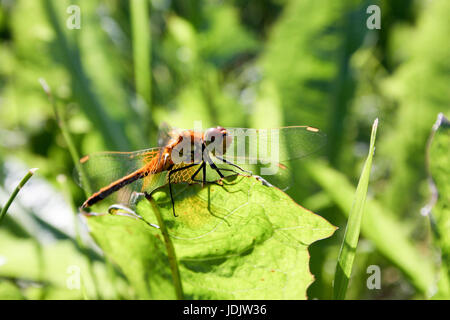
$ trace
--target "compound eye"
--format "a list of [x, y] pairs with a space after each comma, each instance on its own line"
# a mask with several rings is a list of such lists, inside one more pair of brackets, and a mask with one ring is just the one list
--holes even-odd
[[222, 139], [222, 133], [220, 129], [218, 128], [210, 128], [206, 130], [205, 135], [205, 140], [206, 142], [210, 142], [219, 141], [216, 139]]

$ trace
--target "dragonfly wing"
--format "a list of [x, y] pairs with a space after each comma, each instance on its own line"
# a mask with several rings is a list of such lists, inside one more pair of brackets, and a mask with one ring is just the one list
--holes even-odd
[[171, 138], [171, 134], [172, 129], [166, 122], [162, 122], [160, 126], [159, 125], [158, 136], [158, 146], [161, 147], [165, 146], [170, 139]]
[[[196, 183], [200, 180], [202, 176], [200, 171], [195, 178], [197, 181], [193, 181], [192, 177], [200, 165], [200, 164], [181, 170], [177, 170], [185, 167], [190, 164], [175, 164], [171, 169], [173, 172], [170, 177], [170, 182], [173, 183], [190, 183], [188, 184]], [[143, 179], [143, 183], [142, 190], [148, 193], [152, 192], [158, 188], [163, 186], [169, 183], [169, 171], [163, 171], [153, 174], [149, 175]]]
[[[200, 164], [192, 166], [193, 167], [186, 168], [187, 164], [179, 164], [173, 166], [172, 170], [180, 169], [172, 174], [171, 175], [170, 180], [171, 178], [171, 183], [180, 183], [184, 182], [189, 183], [194, 183], [196, 182], [192, 180], [192, 177], [197, 170], [199, 168]], [[198, 174], [194, 179], [197, 180], [201, 180], [201, 172], [199, 176]], [[168, 177], [167, 175], [166, 181], [168, 184]], [[186, 169], [181, 169], [182, 168]]]
[[[75, 178], [78, 184], [90, 194], [92, 194], [141, 168], [152, 159], [160, 154], [160, 148], [154, 148], [133, 152], [102, 152], [83, 157], [80, 161], [79, 170], [76, 170]], [[127, 203], [131, 195], [135, 191], [140, 191], [142, 186], [142, 181], [138, 180], [129, 185], [125, 186], [116, 192], [111, 198], [120, 203]]]
[[[201, 163], [190, 167], [186, 167], [190, 165], [184, 163], [175, 165], [171, 168], [170, 181], [172, 184], [181, 183], [186, 183], [190, 184], [201, 183], [203, 180], [203, 170], [199, 170]], [[144, 182], [142, 190], [148, 193], [150, 193], [156, 189], [169, 183], [169, 171], [165, 171], [148, 176], [144, 178]], [[242, 172], [227, 164], [218, 163], [216, 164], [221, 170], [221, 172], [224, 177], [235, 175]], [[210, 165], [206, 164], [205, 169], [206, 176], [205, 181], [209, 182], [218, 181], [221, 177]], [[181, 169], [183, 170], [176, 170]]]
[[293, 127], [285, 127], [273, 129], [226, 128], [231, 141], [227, 149], [224, 158], [237, 164], [268, 164], [273, 163], [277, 164], [286, 161], [301, 158], [318, 151], [326, 144], [326, 135], [315, 128], [304, 126], [297, 126]]

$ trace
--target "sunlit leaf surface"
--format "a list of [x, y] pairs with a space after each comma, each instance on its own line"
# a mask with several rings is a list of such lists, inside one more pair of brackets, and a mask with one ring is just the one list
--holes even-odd
[[[336, 228], [324, 219], [300, 206], [278, 189], [264, 186], [258, 179], [238, 176], [229, 178], [220, 185], [208, 185], [203, 188], [199, 185], [188, 186], [181, 184], [174, 186], [177, 218], [173, 216], [170, 198], [166, 188], [153, 194], [176, 250], [185, 298], [206, 299], [306, 299], [306, 288], [314, 281], [309, 269], [309, 259], [308, 246], [315, 241], [331, 236]], [[154, 297], [158, 294], [156, 288], [170, 285], [169, 268], [162, 238], [158, 230], [134, 218], [114, 216], [88, 217], [92, 233], [104, 251], [119, 265], [130, 280], [136, 283], [143, 280], [141, 287], [148, 283], [149, 296]], [[138, 205], [137, 212], [149, 223], [158, 224], [149, 202], [143, 199]], [[173, 298], [169, 294], [163, 298]]]

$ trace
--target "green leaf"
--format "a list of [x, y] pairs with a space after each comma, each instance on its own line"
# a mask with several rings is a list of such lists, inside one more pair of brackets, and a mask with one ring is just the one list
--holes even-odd
[[106, 255], [112, 259], [122, 270], [135, 290], [138, 297], [146, 299], [173, 299], [175, 296], [171, 280], [171, 275], [168, 261], [162, 237], [156, 228], [150, 226], [140, 220], [124, 216], [103, 215], [101, 216], [92, 216], [87, 218], [91, 233]]
[[378, 123], [378, 119], [376, 119], [373, 125], [370, 143], [369, 153], [364, 166], [356, 191], [354, 201], [351, 208], [345, 233], [338, 259], [335, 276], [334, 285], [334, 299], [344, 299], [351, 274], [359, 238], [360, 231], [364, 208], [372, 165], [372, 160], [375, 148], [375, 142]]
[[438, 285], [438, 291], [434, 298], [443, 299], [450, 299], [450, 233], [448, 232], [450, 225], [450, 155], [449, 151], [450, 141], [450, 122], [443, 114], [439, 114], [438, 119], [434, 126], [428, 150], [428, 165], [431, 176], [430, 187], [432, 191], [432, 198], [428, 208], [432, 210], [430, 217], [437, 245], [440, 249], [441, 258], [440, 275]]
[[[171, 202], [167, 187], [152, 194], [175, 248], [185, 299], [306, 299], [306, 290], [313, 281], [313, 277], [309, 270], [309, 259], [308, 246], [315, 241], [331, 236], [336, 228], [324, 219], [301, 207], [279, 189], [265, 186], [255, 178], [236, 176], [223, 180], [223, 186], [212, 184], [206, 186], [181, 184], [173, 185], [176, 213], [178, 217], [173, 216]], [[140, 290], [142, 297], [156, 297], [155, 287], [168, 289], [162, 294], [167, 298], [174, 297], [174, 291], [166, 281], [170, 271], [160, 231], [141, 221], [126, 217], [114, 216], [98, 216], [87, 219], [92, 233], [102, 248], [121, 268], [135, 288], [146, 286], [151, 290]], [[137, 211], [148, 223], [159, 224], [151, 205], [146, 199], [137, 204]]]

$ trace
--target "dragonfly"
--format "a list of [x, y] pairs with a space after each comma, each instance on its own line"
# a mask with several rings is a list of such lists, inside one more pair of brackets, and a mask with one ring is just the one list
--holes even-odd
[[79, 184], [92, 190], [97, 190], [80, 206], [83, 210], [115, 195], [115, 202], [130, 204], [135, 194], [149, 194], [160, 187], [168, 185], [174, 217], [176, 217], [172, 185], [178, 183], [199, 184], [216, 183], [227, 176], [240, 174], [249, 176], [253, 175], [265, 185], [272, 186], [267, 180], [246, 169], [262, 166], [261, 175], [276, 175], [279, 169], [285, 169], [283, 162], [304, 157], [319, 150], [326, 142], [326, 135], [316, 128], [305, 126], [294, 126], [271, 129], [227, 128], [216, 126], [203, 131], [188, 129], [176, 129], [166, 128], [160, 131], [159, 147], [130, 152], [100, 152], [80, 158]]

